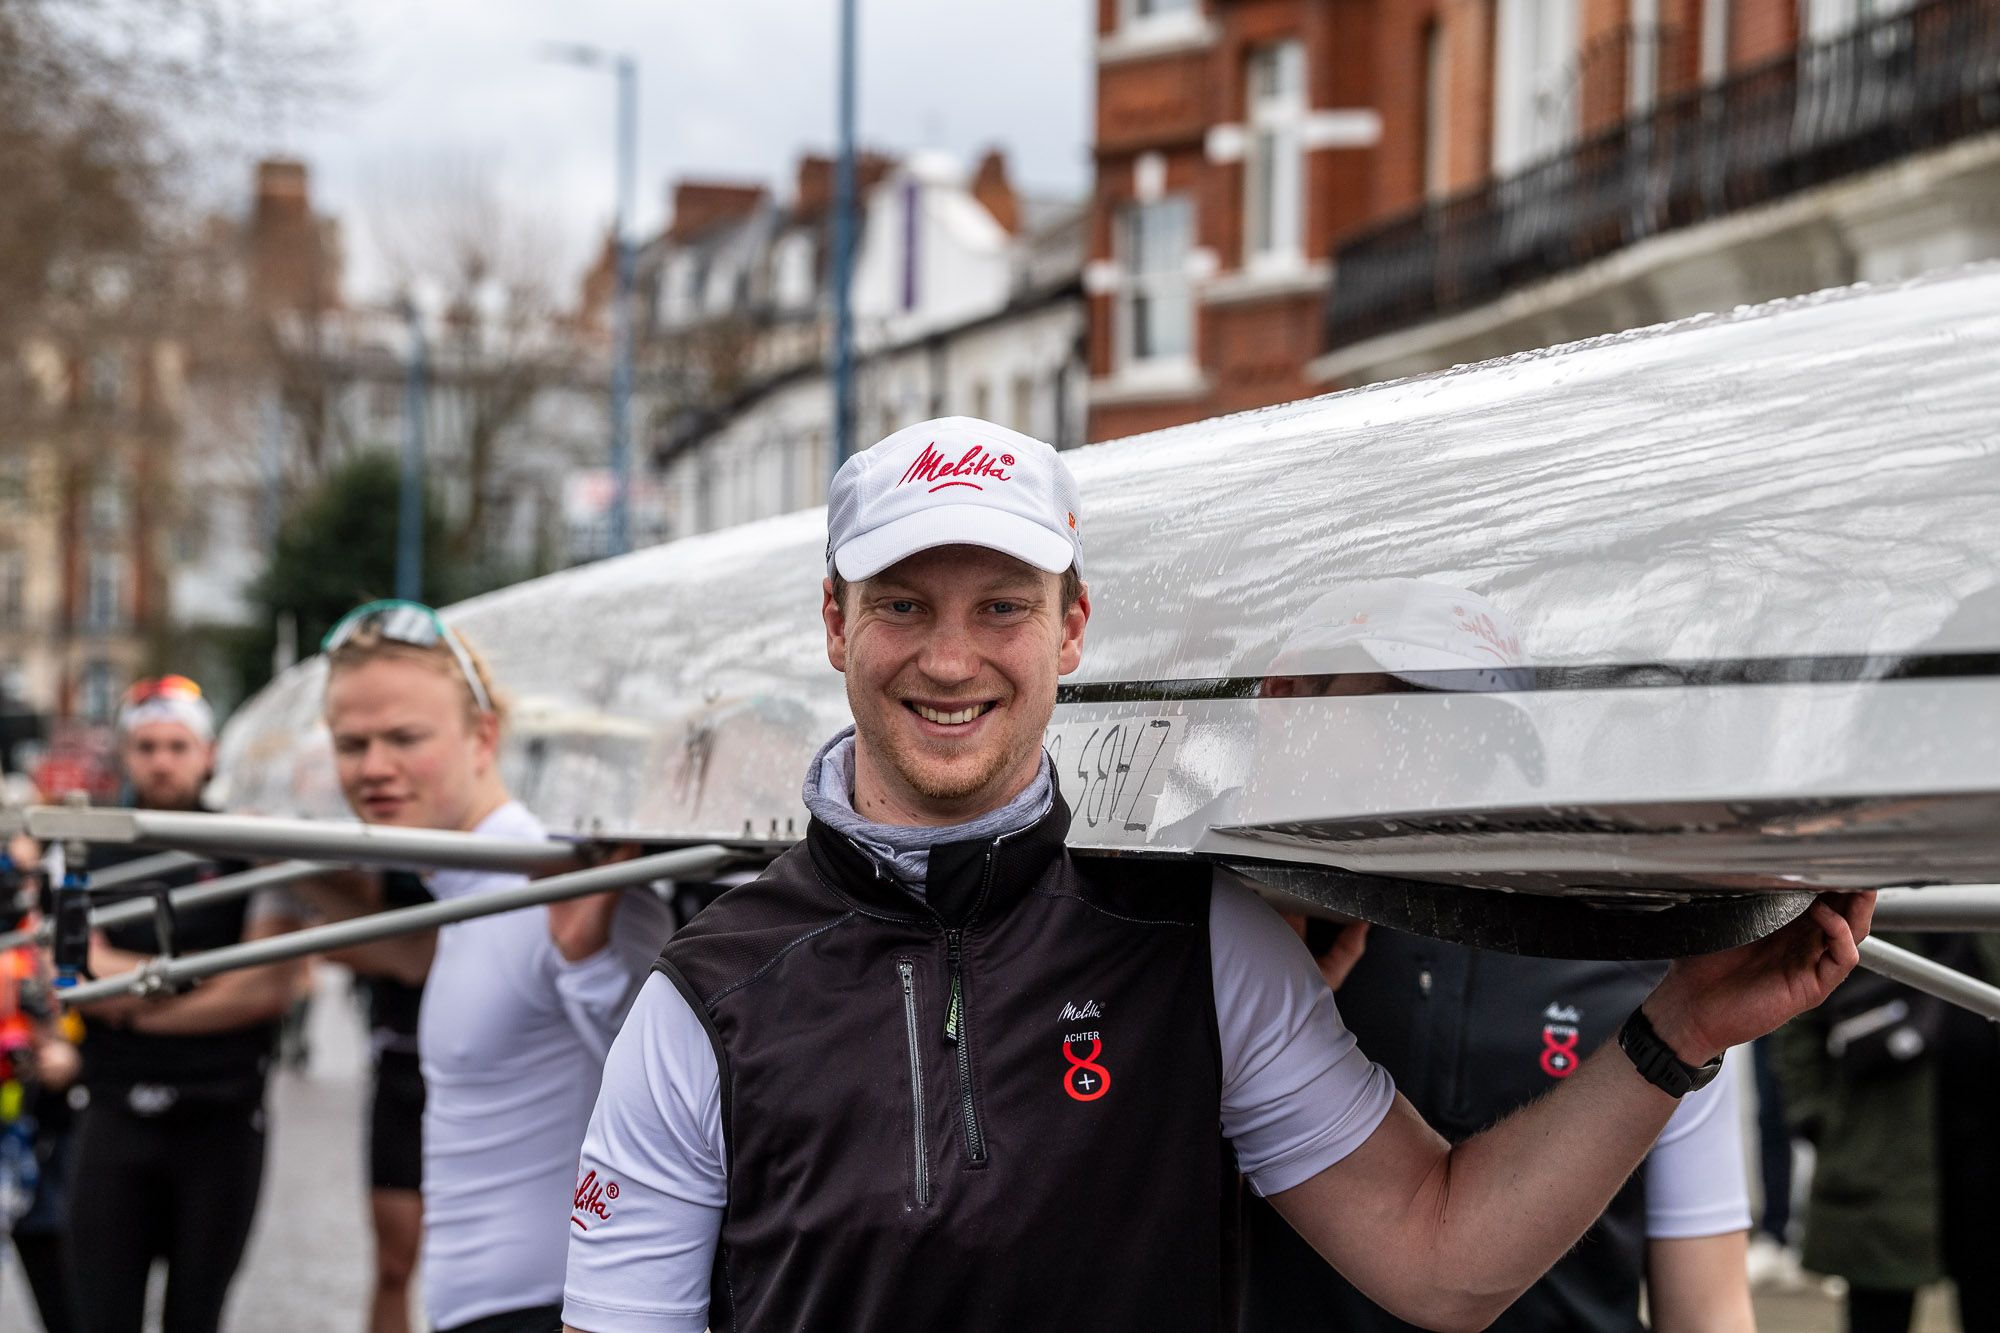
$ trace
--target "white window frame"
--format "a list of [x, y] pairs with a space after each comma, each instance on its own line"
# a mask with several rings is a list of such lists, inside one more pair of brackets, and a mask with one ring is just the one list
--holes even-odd
[[[1177, 370], [1192, 366], [1194, 360], [1195, 304], [1187, 263], [1193, 248], [1194, 214], [1192, 197], [1182, 193], [1128, 205], [1119, 213], [1117, 223], [1117, 261], [1119, 268], [1116, 329], [1120, 370], [1165, 368]], [[1166, 220], [1178, 213], [1183, 241], [1177, 252], [1148, 263], [1142, 252], [1141, 229], [1150, 219]], [[1177, 302], [1183, 314], [1176, 331], [1180, 337], [1159, 339], [1160, 348], [1142, 350], [1149, 321], [1144, 318], [1142, 303]]]
[[1428, 201], [1435, 202], [1447, 197], [1451, 187], [1451, 55], [1450, 42], [1444, 14], [1439, 12], [1425, 28], [1424, 145], [1423, 169], [1425, 194]]
[[1582, 0], [1499, 0], [1495, 48], [1493, 173], [1497, 178], [1512, 175], [1562, 151], [1576, 141], [1580, 111], [1576, 89]]
[[124, 580], [124, 558], [116, 554], [99, 552], [90, 556], [85, 597], [84, 619], [88, 630], [103, 632], [119, 629], [123, 620]]
[[1195, 19], [1201, 18], [1199, 0], [1120, 0], [1120, 19], [1122, 28], [1129, 29], [1155, 24], [1184, 24], [1190, 12]]
[[1246, 62], [1246, 146], [1244, 176], [1244, 267], [1251, 270], [1294, 269], [1303, 262], [1306, 202], [1305, 127], [1309, 112], [1303, 43], [1294, 37], [1251, 50]]
[[80, 674], [79, 692], [82, 713], [86, 720], [95, 723], [106, 723], [112, 720], [116, 702], [116, 691], [113, 682], [113, 665], [104, 659], [91, 659], [85, 663]]

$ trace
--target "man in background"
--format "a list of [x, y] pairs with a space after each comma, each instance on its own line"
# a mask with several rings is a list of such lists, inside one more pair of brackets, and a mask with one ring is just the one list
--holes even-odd
[[[250, 1232], [262, 1178], [265, 1148], [264, 1088], [280, 1020], [291, 1003], [302, 962], [293, 961], [221, 974], [180, 995], [159, 999], [124, 997], [86, 1005], [82, 1084], [89, 1096], [79, 1124], [70, 1222], [79, 1318], [85, 1333], [139, 1333], [149, 1272], [155, 1257], [168, 1263], [161, 1333], [213, 1333]], [[119, 755], [134, 807], [157, 810], [198, 811], [214, 762], [214, 717], [195, 682], [179, 675], [137, 682], [126, 697], [116, 721]], [[172, 944], [176, 952], [195, 952], [281, 934], [300, 925], [296, 908], [284, 894], [267, 893], [178, 912]], [[150, 918], [94, 934], [89, 966], [100, 978], [131, 970], [161, 950]], [[243, 863], [223, 861], [163, 875], [159, 881], [171, 887], [248, 869]], [[100, 847], [93, 858], [99, 869], [145, 854], [138, 848]]]

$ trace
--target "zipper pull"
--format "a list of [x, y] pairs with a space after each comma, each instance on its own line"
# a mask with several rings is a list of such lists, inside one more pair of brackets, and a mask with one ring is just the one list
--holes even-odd
[[950, 992], [944, 1029], [944, 1037], [947, 1043], [955, 1044], [959, 1041], [962, 1003], [960, 939], [958, 930], [947, 930], [946, 935]]

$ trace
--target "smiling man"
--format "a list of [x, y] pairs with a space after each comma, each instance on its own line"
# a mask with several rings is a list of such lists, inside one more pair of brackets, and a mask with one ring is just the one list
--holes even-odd
[[1050, 446], [983, 422], [951, 417], [902, 430], [844, 465], [831, 489], [822, 612], [830, 665], [844, 673], [855, 725], [825, 745], [806, 774], [807, 838], [758, 879], [723, 896], [669, 944], [611, 1050], [579, 1169], [563, 1315], [569, 1328], [596, 1333], [788, 1329], [1213, 1329], [1226, 1324], [1222, 1207], [1236, 1170], [1363, 1292], [1408, 1321], [1449, 1330], [1483, 1328], [1576, 1240], [1637, 1165], [1684, 1093], [1714, 1077], [1722, 1051], [1817, 1003], [1851, 968], [1872, 907], [1866, 894], [1822, 901], [1785, 931], [1732, 953], [1678, 962], [1610, 1045], [1542, 1100], [1455, 1147], [1430, 1130], [1356, 1045], [1299, 937], [1240, 880], [1188, 862], [1076, 863], [1063, 846], [1070, 818], [1040, 747], [1061, 675], [1077, 667], [1092, 606], [1081, 581], [1081, 510], [1073, 478]]

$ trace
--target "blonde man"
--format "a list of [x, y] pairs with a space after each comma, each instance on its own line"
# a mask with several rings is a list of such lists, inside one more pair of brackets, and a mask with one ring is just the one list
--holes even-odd
[[[461, 922], [439, 931], [419, 1014], [418, 1047], [426, 1089], [423, 1129], [423, 1297], [431, 1325], [443, 1333], [546, 1333], [558, 1323], [571, 1199], [579, 1150], [611, 1038], [672, 925], [666, 905], [648, 891], [633, 891]], [[359, 607], [326, 636], [328, 671], [324, 707], [343, 793], [356, 814], [368, 822], [540, 840], [545, 829], [507, 790], [497, 763], [504, 718], [493, 683], [472, 650], [428, 606], [392, 600]], [[426, 876], [430, 893], [441, 901], [519, 883], [518, 874], [446, 870]]]

